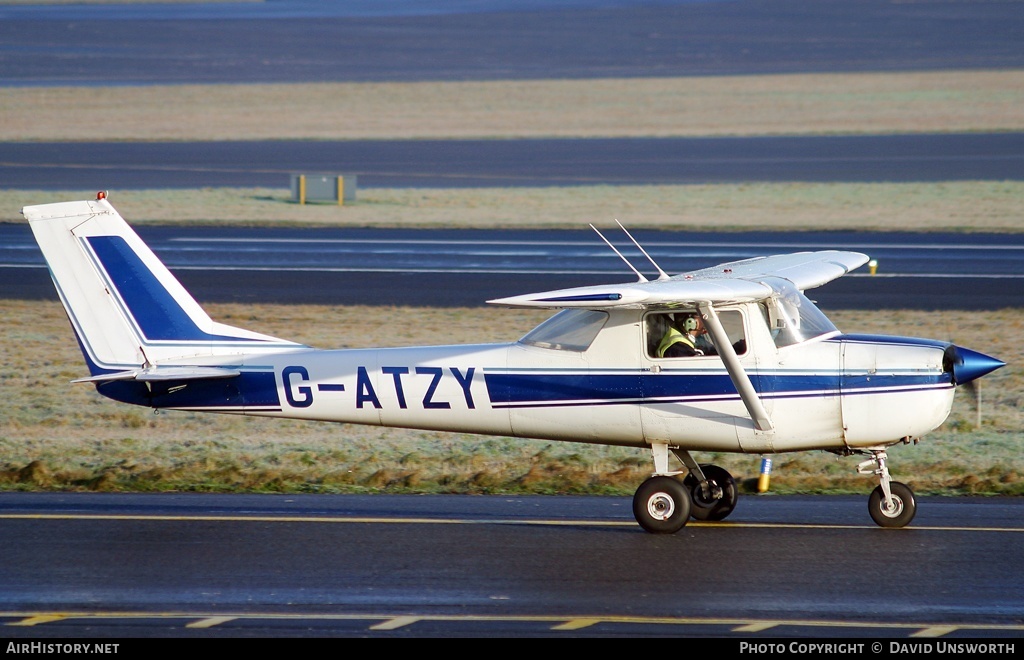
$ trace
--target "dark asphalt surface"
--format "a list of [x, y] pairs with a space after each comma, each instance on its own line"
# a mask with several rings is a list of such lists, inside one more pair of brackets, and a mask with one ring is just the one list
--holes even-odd
[[389, 1], [381, 2], [272, 0], [268, 2], [183, 5], [1, 7], [0, 16], [0, 85], [383, 81], [617, 77], [1018, 67], [1024, 65], [1024, 13], [1017, 2], [977, 2], [970, 0], [932, 2], [765, 0], [650, 1], [578, 0]]
[[0, 493], [0, 583], [0, 623], [17, 623], [36, 613], [49, 616], [28, 627], [4, 626], [5, 637], [114, 636], [372, 636], [392, 638], [415, 636], [714, 636], [755, 641], [760, 637], [905, 638], [942, 630], [943, 639], [1020, 637], [1024, 574], [1020, 498], [920, 498], [918, 515], [908, 529], [884, 530], [869, 522], [865, 496], [803, 497], [742, 495], [733, 515], [722, 525], [692, 524], [671, 537], [647, 534], [633, 521], [629, 497], [262, 495], [67, 493]]
[[373, 141], [272, 141], [193, 143], [0, 143], [0, 189], [82, 189], [95, 190], [219, 187], [254, 187], [289, 188], [292, 174], [320, 172], [357, 175], [358, 187], [477, 187], [680, 184], [801, 181], [806, 182], [901, 182], [1024, 179], [1024, 133], [1001, 134], [926, 134], [883, 136], [855, 136], [553, 140], [545, 139], [437, 141], [433, 140]]
[[[333, 228], [305, 229], [227, 227], [143, 226], [137, 231], [201, 302], [224, 302], [456, 306], [481, 306], [488, 299], [567, 287], [630, 281], [636, 278], [592, 230], [536, 231], [441, 230]], [[752, 232], [726, 233], [635, 231], [633, 235], [666, 272], [675, 274], [764, 254], [826, 249], [862, 251], [880, 264], [874, 277], [866, 267], [816, 290], [813, 297], [826, 309], [995, 309], [1018, 304], [1024, 297], [1024, 235], [959, 234], [876, 234], [852, 232]], [[57, 299], [42, 258], [26, 223], [0, 223], [0, 298]], [[628, 259], [651, 277], [657, 276], [645, 258], [618, 230], [606, 233]]]

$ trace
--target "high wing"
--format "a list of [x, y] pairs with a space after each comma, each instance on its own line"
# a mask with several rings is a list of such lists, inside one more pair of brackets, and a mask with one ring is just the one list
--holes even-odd
[[774, 289], [763, 281], [767, 278], [780, 278], [788, 280], [800, 291], [820, 286], [865, 264], [870, 257], [861, 253], [844, 251], [817, 251], [768, 256], [737, 261], [681, 274], [662, 280], [569, 288], [489, 300], [491, 304], [514, 307], [565, 308], [576, 307], [593, 309], [612, 308], [665, 308], [702, 303], [724, 304], [759, 300], [771, 296]]
[[715, 306], [761, 300], [775, 295], [777, 288], [764, 281], [784, 279], [801, 291], [827, 283], [866, 263], [869, 256], [860, 253], [839, 251], [819, 251], [787, 254], [755, 258], [727, 263], [654, 281], [643, 279], [633, 283], [578, 287], [492, 300], [488, 303], [516, 307], [608, 309], [613, 308], [670, 308], [682, 306], [695, 306], [705, 319], [727, 371], [756, 428], [763, 432], [771, 432], [774, 425], [749, 377], [730, 344], [718, 318]]

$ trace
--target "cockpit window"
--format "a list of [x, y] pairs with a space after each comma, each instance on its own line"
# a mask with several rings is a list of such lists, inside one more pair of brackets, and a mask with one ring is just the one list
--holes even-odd
[[764, 302], [765, 314], [776, 346], [780, 348], [802, 342], [820, 336], [838, 331], [835, 325], [807, 298], [788, 281], [770, 277], [766, 282], [776, 291], [776, 295]]
[[[692, 351], [685, 350], [673, 352], [671, 348], [673, 341], [678, 342], [685, 325], [681, 326], [687, 317], [701, 316], [697, 309], [681, 309], [671, 313], [655, 312], [646, 315], [647, 354], [652, 358], [665, 358], [676, 357], [684, 353], [688, 356], [718, 356], [718, 351], [709, 333], [699, 330], [692, 342]], [[738, 356], [747, 353], [743, 317], [739, 310], [722, 310], [717, 313], [720, 322], [730, 342]], [[701, 328], [707, 324], [702, 321]], [[690, 346], [691, 342], [683, 342]]]
[[567, 309], [559, 312], [542, 323], [522, 338], [519, 342], [543, 348], [572, 351], [583, 351], [588, 348], [604, 325], [608, 318], [608, 313], [590, 310]]

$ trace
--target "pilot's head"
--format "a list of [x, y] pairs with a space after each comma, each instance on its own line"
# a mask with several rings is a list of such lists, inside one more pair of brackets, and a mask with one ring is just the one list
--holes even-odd
[[699, 316], [695, 314], [685, 314], [677, 317], [677, 327], [683, 332], [696, 335], [703, 334], [704, 330], [703, 324]]

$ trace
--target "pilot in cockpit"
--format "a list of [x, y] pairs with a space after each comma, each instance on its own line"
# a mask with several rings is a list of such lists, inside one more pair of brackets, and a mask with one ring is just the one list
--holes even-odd
[[660, 343], [657, 351], [658, 357], [670, 358], [679, 357], [685, 357], [716, 354], [713, 344], [707, 339], [707, 331], [702, 320], [698, 314], [690, 313], [675, 314], [674, 323], [669, 326]]

